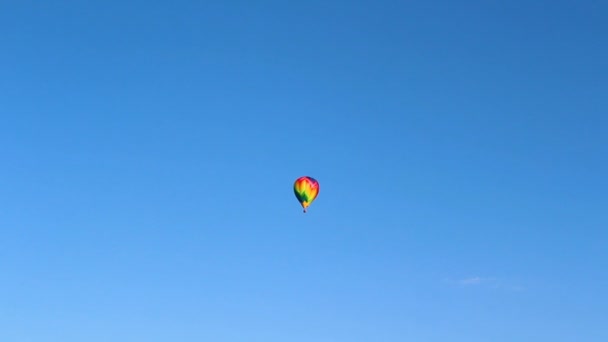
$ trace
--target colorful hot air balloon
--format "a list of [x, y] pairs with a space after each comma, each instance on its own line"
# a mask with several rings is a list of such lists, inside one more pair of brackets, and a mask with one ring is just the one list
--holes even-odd
[[297, 199], [300, 203], [303, 208], [305, 214], [308, 206], [315, 200], [318, 195], [319, 191], [319, 185], [318, 181], [311, 177], [304, 176], [297, 179], [294, 184], [294, 193]]

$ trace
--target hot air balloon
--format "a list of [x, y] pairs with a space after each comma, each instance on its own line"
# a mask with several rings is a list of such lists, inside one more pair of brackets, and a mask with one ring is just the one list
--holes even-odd
[[307, 207], [315, 200], [318, 195], [319, 191], [319, 184], [317, 180], [311, 177], [307, 176], [303, 176], [295, 180], [294, 187], [294, 193], [297, 199], [300, 203], [304, 210], [303, 211], [305, 214], [307, 211]]

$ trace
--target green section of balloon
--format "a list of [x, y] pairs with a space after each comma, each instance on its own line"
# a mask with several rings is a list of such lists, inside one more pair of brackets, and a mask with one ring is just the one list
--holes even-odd
[[303, 176], [295, 180], [293, 187], [295, 196], [303, 208], [305, 213], [307, 212], [307, 209], [310, 205], [317, 197], [320, 189], [318, 180], [308, 176]]

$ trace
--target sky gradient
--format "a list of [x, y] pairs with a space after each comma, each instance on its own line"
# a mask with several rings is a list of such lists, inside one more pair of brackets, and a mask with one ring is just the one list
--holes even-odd
[[[0, 3], [0, 296], [0, 340], [10, 342], [204, 341], [225, 342], [321, 342], [406, 341], [449, 342], [607, 341], [608, 294], [608, 95], [608, 5], [600, 1], [243, 1], [21, 1]], [[305, 215], [292, 192], [293, 180], [306, 174], [320, 181], [320, 194]]]

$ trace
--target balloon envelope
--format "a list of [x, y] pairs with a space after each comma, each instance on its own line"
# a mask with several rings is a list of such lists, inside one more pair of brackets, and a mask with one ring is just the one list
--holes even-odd
[[304, 210], [306, 212], [309, 205], [315, 200], [318, 195], [320, 189], [319, 184], [317, 180], [311, 177], [307, 176], [302, 176], [294, 181], [294, 193], [297, 199], [300, 203]]

